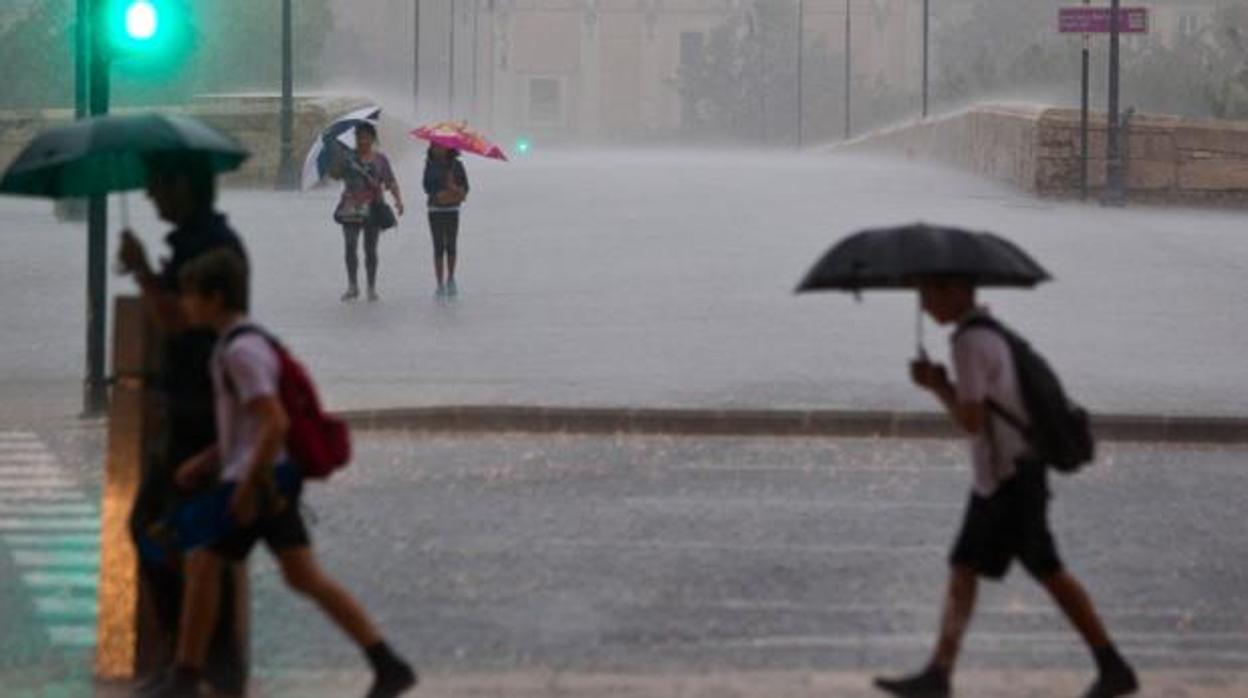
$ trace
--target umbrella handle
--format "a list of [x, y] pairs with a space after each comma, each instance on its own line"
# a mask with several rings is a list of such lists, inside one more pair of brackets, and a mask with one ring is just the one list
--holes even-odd
[[918, 304], [916, 316], [916, 350], [918, 358], [923, 361], [928, 361], [928, 355], [925, 349], [923, 338], [924, 336], [924, 327], [922, 301], [920, 296]]

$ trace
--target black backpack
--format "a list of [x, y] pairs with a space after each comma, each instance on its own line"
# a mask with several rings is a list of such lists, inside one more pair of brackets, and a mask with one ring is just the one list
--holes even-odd
[[1088, 412], [1069, 399], [1057, 376], [1045, 360], [1024, 339], [996, 320], [986, 315], [977, 315], [958, 328], [958, 333], [977, 327], [989, 329], [1001, 336], [1009, 346], [1021, 395], [1030, 423], [990, 401], [989, 408], [1016, 429], [1022, 433], [1037, 458], [1059, 472], [1074, 473], [1094, 459], [1095, 447]]

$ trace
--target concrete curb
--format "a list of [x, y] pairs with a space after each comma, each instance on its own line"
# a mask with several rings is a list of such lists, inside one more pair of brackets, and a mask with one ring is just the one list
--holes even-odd
[[[355, 428], [366, 430], [403, 430], [437, 432], [505, 432], [607, 434], [614, 433], [671, 435], [814, 436], [884, 438], [954, 438], [958, 436], [946, 417], [934, 412], [909, 412], [826, 410], [570, 407], [479, 405], [349, 410], [339, 414]], [[1248, 417], [1103, 415], [1094, 417], [1094, 427], [1099, 438], [1107, 441], [1248, 444]]]

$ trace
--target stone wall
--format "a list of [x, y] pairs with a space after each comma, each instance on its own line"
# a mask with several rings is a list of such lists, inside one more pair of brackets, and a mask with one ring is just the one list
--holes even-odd
[[[1055, 197], [1078, 196], [1080, 143], [1078, 110], [1027, 105], [987, 104], [939, 118], [870, 134], [837, 148], [895, 151], [912, 158], [942, 162], [991, 178], [1006, 181], [1037, 194]], [[1248, 121], [1200, 120], [1138, 114], [1132, 119], [1129, 136], [1128, 177], [1131, 199], [1167, 203], [1206, 203], [1228, 205], [1248, 205]], [[1103, 190], [1105, 179], [1106, 121], [1104, 112], [1093, 112], [1090, 122], [1089, 185], [1094, 195]]]
[[[151, 109], [192, 115], [236, 137], [252, 154], [239, 171], [227, 175], [222, 181], [227, 186], [264, 188], [274, 186], [280, 161], [280, 99], [271, 95], [202, 96], [189, 104], [172, 107], [155, 107]], [[367, 98], [347, 96], [297, 97], [295, 110], [294, 155], [299, 166], [320, 129], [334, 118], [371, 102]], [[0, 164], [7, 166], [36, 133], [49, 126], [69, 122], [73, 114], [67, 110], [21, 110], [17, 111], [0, 111]], [[382, 121], [383, 140], [400, 136], [407, 125], [391, 121]]]

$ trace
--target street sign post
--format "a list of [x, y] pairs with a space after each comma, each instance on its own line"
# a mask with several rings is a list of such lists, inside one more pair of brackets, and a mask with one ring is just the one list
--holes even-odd
[[1146, 34], [1149, 30], [1149, 9], [1142, 7], [1120, 7], [1120, 0], [1111, 0], [1110, 8], [1090, 7], [1090, 0], [1084, 0], [1084, 6], [1059, 8], [1058, 31], [1064, 34], [1081, 34], [1083, 38], [1081, 69], [1081, 120], [1080, 189], [1082, 198], [1086, 200], [1088, 192], [1089, 142], [1089, 61], [1091, 34], [1110, 34], [1110, 44], [1107, 130], [1106, 203], [1119, 205], [1125, 202], [1125, 197], [1118, 117], [1119, 91], [1119, 38], [1121, 34]]
[[[1059, 9], [1059, 33], [1087, 34], [1110, 33], [1113, 14], [1110, 8], [1085, 7], [1064, 7]], [[1149, 32], [1149, 17], [1148, 8], [1142, 7], [1120, 8], [1119, 15], [1119, 29], [1120, 33], [1145, 34]]]

